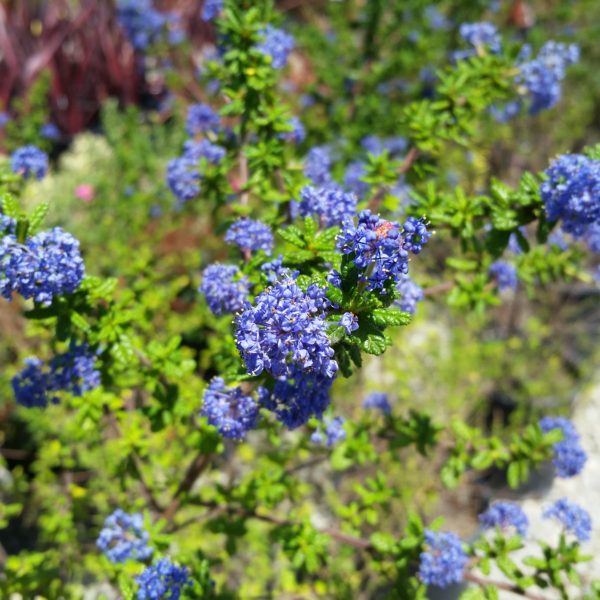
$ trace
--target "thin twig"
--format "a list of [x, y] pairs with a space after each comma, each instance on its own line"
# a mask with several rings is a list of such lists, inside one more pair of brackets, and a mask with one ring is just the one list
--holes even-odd
[[525, 590], [517, 585], [507, 582], [501, 582], [488, 580], [470, 572], [466, 572], [464, 575], [464, 579], [482, 587], [487, 586], [494, 586], [501, 590], [507, 591], [522, 596], [531, 600], [548, 600], [546, 597], [536, 593]]

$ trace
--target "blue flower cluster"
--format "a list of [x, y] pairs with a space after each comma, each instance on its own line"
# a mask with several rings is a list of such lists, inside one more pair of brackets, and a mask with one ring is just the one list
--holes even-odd
[[490, 265], [489, 270], [490, 275], [495, 279], [498, 290], [502, 291], [506, 289], [516, 289], [518, 284], [517, 271], [514, 265], [505, 261], [498, 260]]
[[170, 562], [169, 558], [161, 558], [152, 565], [148, 566], [136, 580], [139, 587], [137, 594], [137, 600], [180, 600], [182, 589], [191, 584], [191, 581], [186, 568], [177, 566]]
[[45, 139], [53, 141], [60, 139], [61, 135], [60, 130], [57, 125], [51, 122], [43, 124], [40, 130], [40, 136]]
[[303, 142], [306, 136], [306, 132], [304, 127], [302, 123], [298, 117], [292, 117], [287, 121], [292, 130], [280, 134], [280, 138], [294, 143], [299, 144]]
[[225, 235], [225, 242], [229, 244], [235, 244], [244, 252], [256, 252], [261, 250], [270, 256], [273, 246], [273, 234], [271, 228], [261, 221], [244, 218], [237, 221], [230, 226]]
[[208, 266], [202, 273], [202, 282], [198, 289], [205, 297], [210, 309], [215, 315], [232, 314], [242, 309], [250, 291], [250, 284], [247, 277], [241, 275], [240, 271], [236, 266], [232, 265], [213, 264]]
[[41, 232], [27, 239], [24, 244], [20, 244], [13, 233], [0, 238], [0, 295], [11, 301], [12, 293], [18, 293], [25, 299], [33, 298], [35, 302], [49, 306], [55, 296], [72, 293], [78, 289], [85, 275], [84, 263], [79, 250], [79, 242], [70, 234], [57, 227], [49, 231]]
[[479, 517], [480, 523], [484, 529], [488, 529], [499, 528], [505, 530], [512, 528], [522, 536], [526, 536], [529, 524], [527, 517], [519, 505], [512, 502], [496, 502], [483, 513]]
[[391, 413], [392, 409], [386, 393], [380, 392], [373, 392], [366, 397], [363, 402], [362, 405], [364, 409], [375, 409], [386, 415]]
[[219, 131], [220, 123], [220, 117], [210, 106], [202, 103], [200, 103], [189, 106], [186, 121], [186, 131], [191, 137], [202, 133]]
[[215, 165], [220, 163], [226, 155], [226, 150], [221, 146], [213, 143], [206, 139], [204, 139], [199, 142], [188, 140], [184, 143], [184, 149], [183, 156], [190, 159], [197, 161], [204, 158], [210, 163]]
[[[242, 387], [227, 388], [223, 379], [219, 377], [214, 377], [204, 393], [204, 400], [201, 415], [207, 418], [209, 424], [215, 426], [223, 437], [238, 440], [243, 440], [247, 432], [256, 426], [258, 415], [258, 405], [251, 396], [244, 394]], [[258, 393], [261, 398], [267, 393], [262, 387]]]
[[55, 356], [46, 367], [42, 361], [34, 357], [25, 360], [25, 368], [12, 378], [12, 385], [17, 403], [28, 408], [36, 407], [44, 408], [50, 403], [57, 403], [58, 399], [53, 393], [60, 391], [68, 392], [76, 396], [81, 396], [86, 392], [99, 386], [101, 382], [100, 372], [96, 368], [96, 356], [88, 350], [87, 344], [72, 345], [67, 352]]
[[580, 437], [573, 425], [568, 419], [560, 417], [545, 417], [540, 420], [539, 425], [543, 432], [547, 433], [556, 429], [560, 429], [563, 434], [563, 439], [555, 444], [553, 448], [554, 452], [553, 461], [558, 476], [562, 478], [569, 478], [578, 475], [582, 470], [587, 460], [587, 455], [580, 444]]
[[202, 10], [201, 16], [204, 21], [210, 21], [217, 17], [223, 9], [223, 0], [204, 0]]
[[501, 52], [501, 39], [495, 26], [488, 22], [480, 22], [476, 23], [463, 23], [460, 27], [459, 31], [460, 35], [466, 43], [473, 47], [472, 49], [456, 51], [451, 55], [454, 60], [461, 60], [475, 55], [485, 49], [492, 53], [496, 54]]
[[329, 227], [340, 224], [346, 220], [353, 217], [356, 213], [357, 199], [353, 194], [345, 192], [335, 187], [321, 187], [305, 186], [301, 191], [301, 200], [299, 204], [299, 211], [302, 216], [311, 216], [315, 215], [319, 217], [321, 225], [325, 227]]
[[424, 293], [422, 288], [417, 284], [407, 275], [403, 275], [399, 277], [396, 287], [396, 290], [400, 296], [394, 303], [403, 311], [412, 314], [416, 312], [416, 304], [424, 299]]
[[358, 317], [354, 314], [350, 312], [347, 312], [343, 314], [338, 323], [339, 326], [343, 328], [348, 335], [355, 331], [359, 328]]
[[327, 326], [324, 316], [327, 305], [325, 289], [313, 284], [304, 292], [293, 279], [287, 278], [264, 291], [256, 298], [254, 306], [246, 302], [244, 310], [236, 319], [236, 344], [245, 363], [248, 373], [258, 376], [264, 369], [275, 377], [288, 376], [297, 370], [329, 378], [335, 377], [338, 367], [326, 332]]
[[595, 253], [600, 254], [600, 222], [592, 224], [588, 227], [585, 234], [583, 238], [588, 247], [591, 251]]
[[111, 515], [106, 518], [102, 529], [96, 542], [97, 547], [114, 563], [123, 563], [128, 559], [140, 561], [148, 560], [153, 555], [153, 550], [149, 545], [149, 535], [143, 526], [143, 517], [140, 513], [129, 514], [120, 509], [116, 509]]
[[425, 244], [429, 241], [431, 234], [427, 229], [424, 219], [418, 219], [414, 217], [408, 217], [403, 226], [403, 247], [405, 250], [414, 254], [419, 254]]
[[334, 184], [331, 174], [332, 162], [331, 154], [327, 147], [323, 146], [318, 146], [311, 149], [306, 156], [304, 167], [304, 175], [311, 180], [314, 185], [319, 186], [329, 186]]
[[32, 145], [28, 145], [19, 148], [12, 153], [10, 162], [11, 164], [11, 169], [14, 173], [22, 175], [24, 178], [29, 179], [33, 177], [40, 181], [46, 175], [48, 168], [48, 155], [37, 147]]
[[549, 221], [561, 220], [561, 228], [576, 237], [583, 237], [590, 226], [600, 224], [600, 203], [598, 199], [600, 195], [600, 161], [578, 154], [571, 155], [567, 154], [557, 158], [545, 172], [547, 179], [542, 184], [540, 190]]
[[187, 156], [183, 156], [171, 160], [167, 166], [166, 180], [169, 187], [180, 203], [184, 203], [198, 196], [200, 192], [200, 175], [198, 161]]
[[349, 191], [353, 192], [356, 196], [362, 199], [369, 191], [371, 186], [364, 179], [366, 175], [366, 163], [363, 161], [353, 161], [347, 165], [344, 176], [344, 188]]
[[465, 568], [468, 562], [468, 557], [463, 548], [460, 538], [452, 532], [442, 532], [436, 533], [426, 529], [425, 534], [425, 541], [429, 548], [420, 554], [419, 577], [426, 585], [434, 585], [440, 587], [446, 587], [452, 584], [462, 582]]
[[16, 230], [16, 221], [10, 217], [6, 215], [0, 213], [0, 234], [4, 235], [5, 234], [10, 234], [10, 233], [14, 234]]
[[312, 443], [319, 445], [325, 443], [327, 447], [331, 447], [346, 439], [346, 434], [344, 427], [345, 420], [341, 417], [338, 416], [331, 419], [326, 418], [324, 422], [325, 426], [325, 439], [323, 438], [323, 434], [320, 427], [312, 434], [311, 439]]
[[283, 265], [283, 256], [279, 255], [278, 257], [268, 262], [263, 263], [260, 268], [261, 272], [266, 276], [268, 282], [272, 284], [282, 277], [288, 273], [288, 271]]
[[386, 151], [392, 156], [404, 153], [408, 146], [408, 140], [402, 136], [398, 136], [386, 138], [382, 138], [376, 135], [370, 135], [365, 137], [361, 141], [361, 147], [368, 153], [377, 156]]
[[280, 69], [286, 66], [289, 55], [295, 46], [295, 41], [293, 37], [281, 29], [276, 28], [271, 25], [267, 25], [260, 33], [264, 40], [255, 47], [258, 51], [272, 59], [272, 66], [276, 69]]
[[592, 527], [592, 521], [588, 512], [577, 504], [572, 502], [565, 498], [562, 498], [557, 501], [546, 510], [543, 514], [544, 518], [555, 518], [562, 524], [566, 531], [570, 532], [580, 541], [586, 541], [590, 539]]
[[134, 48], [139, 51], [145, 51], [153, 44], [160, 40], [168, 25], [176, 22], [177, 18], [174, 13], [162, 13], [154, 8], [151, 0], [118, 0], [117, 5], [117, 17], [120, 24], [125, 31]]

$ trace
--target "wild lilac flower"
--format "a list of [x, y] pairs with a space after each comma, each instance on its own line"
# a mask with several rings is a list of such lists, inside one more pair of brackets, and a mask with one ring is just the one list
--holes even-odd
[[267, 25], [260, 33], [264, 40], [256, 46], [256, 49], [264, 55], [271, 57], [273, 68], [280, 69], [286, 66], [289, 55], [295, 46], [295, 41], [293, 37], [281, 29], [276, 28], [271, 25]]
[[327, 278], [327, 282], [331, 285], [337, 288], [341, 288], [341, 275], [337, 270], [333, 269], [328, 273]]
[[592, 521], [588, 512], [578, 505], [563, 497], [557, 501], [546, 510], [543, 514], [544, 518], [554, 518], [561, 522], [566, 531], [570, 532], [580, 541], [586, 541], [590, 539], [592, 527]]
[[401, 136], [386, 138], [382, 138], [376, 135], [367, 135], [361, 141], [361, 146], [366, 152], [375, 156], [379, 155], [386, 151], [392, 156], [396, 154], [404, 153], [408, 145], [407, 139]]
[[26, 180], [34, 177], [40, 181], [46, 174], [48, 167], [48, 158], [47, 154], [35, 146], [31, 145], [27, 145], [19, 148], [12, 153], [11, 158], [11, 169], [14, 173], [22, 175]]
[[354, 193], [357, 197], [362, 199], [370, 191], [370, 184], [366, 183], [363, 179], [366, 175], [366, 163], [363, 161], [354, 161], [347, 165], [344, 177], [344, 188], [348, 191]]
[[250, 291], [250, 284], [248, 278], [242, 275], [237, 267], [233, 265], [214, 264], [207, 267], [202, 274], [202, 282], [198, 289], [205, 297], [210, 310], [216, 315], [220, 315], [234, 313], [242, 309]]
[[306, 136], [306, 132], [304, 127], [302, 123], [298, 117], [292, 117], [287, 121], [291, 128], [291, 131], [287, 131], [280, 134], [281, 139], [287, 140], [297, 144], [299, 144], [303, 142]]
[[515, 266], [505, 261], [497, 260], [489, 268], [489, 272], [496, 281], [497, 286], [500, 291], [507, 289], [516, 289], [518, 284], [517, 271]]
[[60, 129], [57, 126], [57, 125], [51, 122], [48, 122], [43, 125], [40, 130], [40, 136], [46, 139], [54, 141], [60, 139], [61, 135]]
[[568, 419], [560, 417], [545, 417], [540, 420], [539, 425], [543, 432], [547, 433], [555, 429], [560, 429], [563, 434], [563, 439], [555, 444], [553, 448], [554, 452], [553, 461], [558, 477], [565, 478], [569, 478], [578, 475], [582, 470], [587, 460], [587, 455], [580, 444], [580, 437], [575, 428]]
[[488, 48], [491, 53], [499, 53], [501, 50], [501, 39], [495, 26], [488, 22], [480, 22], [476, 23], [464, 23], [460, 26], [459, 33], [466, 43], [477, 49], [484, 48]]
[[591, 251], [595, 253], [600, 253], [600, 221], [599, 223], [595, 223], [589, 226], [584, 236], [584, 240], [586, 244]]
[[387, 415], [391, 413], [391, 406], [389, 402], [387, 394], [380, 392], [371, 392], [365, 399], [362, 404], [364, 409], [376, 409]]
[[129, 514], [120, 509], [116, 509], [111, 515], [106, 518], [102, 529], [96, 542], [97, 547], [114, 563], [123, 563], [127, 560], [145, 561], [152, 556], [153, 550], [149, 545], [149, 534], [144, 528], [141, 513]]
[[440, 587], [445, 587], [463, 581], [464, 571], [469, 559], [463, 548], [460, 538], [452, 532], [443, 532], [435, 533], [426, 529], [425, 534], [425, 541], [429, 548], [420, 554], [420, 563], [418, 573], [420, 579], [427, 585], [434, 585]]
[[579, 442], [580, 437], [575, 427], [569, 419], [562, 417], [546, 417], [540, 418], [539, 425], [543, 432], [546, 433], [559, 428], [563, 434], [563, 441], [567, 441], [572, 443]]
[[269, 283], [273, 284], [285, 274], [287, 270], [283, 266], [283, 256], [279, 255], [278, 257], [268, 262], [262, 264], [260, 268], [261, 272], [265, 274]]
[[451, 26], [451, 21], [447, 17], [441, 13], [437, 7], [433, 6], [427, 6], [425, 9], [424, 14], [430, 26], [434, 30], [440, 30], [447, 29]]
[[[346, 433], [343, 428], [345, 421], [343, 418], [338, 416], [332, 419], [325, 418], [325, 434], [326, 438], [325, 442], [327, 447], [331, 447], [346, 439]], [[319, 445], [324, 442], [320, 426], [319, 429], [314, 432], [311, 437], [311, 441], [315, 444]]]
[[324, 317], [327, 306], [325, 290], [313, 284], [309, 286], [306, 292], [302, 291], [293, 279], [285, 279], [262, 292], [256, 299], [254, 305], [246, 303], [244, 310], [236, 319], [236, 344], [245, 363], [248, 373], [258, 376], [264, 369], [276, 377], [284, 377], [298, 369], [307, 373], [333, 378], [338, 368], [326, 331], [327, 326]]
[[204, 400], [201, 415], [207, 418], [209, 424], [215, 426], [223, 437], [238, 440], [243, 440], [247, 432], [256, 426], [258, 415], [258, 405], [251, 396], [244, 394], [241, 387], [227, 388], [222, 378], [216, 376], [210, 383], [204, 394]]
[[12, 378], [12, 383], [13, 391], [17, 403], [27, 408], [43, 408], [47, 407], [48, 403], [57, 403], [59, 399], [55, 396], [49, 397], [48, 393], [51, 388], [51, 382], [49, 372], [44, 367], [44, 363], [39, 359], [35, 357], [25, 358], [25, 368]]
[[204, 0], [201, 17], [205, 21], [210, 21], [217, 17], [223, 9], [223, 0]]
[[188, 109], [186, 123], [186, 131], [191, 136], [212, 131], [218, 131], [220, 124], [220, 116], [209, 106], [202, 103], [189, 105]]
[[134, 578], [139, 586], [137, 594], [137, 600], [180, 600], [182, 589], [191, 583], [186, 567], [178, 567], [170, 562], [169, 558], [162, 558], [145, 569], [140, 576]]
[[415, 254], [419, 254], [421, 251], [423, 246], [428, 242], [431, 237], [431, 233], [427, 229], [426, 222], [422, 219], [418, 219], [414, 217], [408, 217], [403, 226], [403, 245], [404, 249]]
[[204, 157], [210, 164], [219, 164], [226, 155], [226, 150], [221, 146], [213, 143], [206, 139], [196, 142], [193, 140], [187, 140], [184, 144], [184, 148], [183, 157], [197, 161]]
[[506, 123], [520, 113], [522, 105], [520, 100], [512, 100], [501, 106], [493, 105], [489, 108], [489, 113], [493, 116], [495, 120], [501, 123]]
[[325, 146], [318, 146], [313, 148], [309, 151], [305, 160], [304, 173], [307, 178], [311, 180], [314, 185], [319, 186], [329, 186], [334, 183], [331, 174], [332, 160], [330, 152]]
[[600, 223], [600, 162], [582, 155], [570, 155], [566, 154], [556, 159], [545, 172], [547, 178], [540, 187], [541, 196], [545, 206], [549, 221], [561, 220], [561, 228], [576, 237], [582, 237], [590, 225]]
[[242, 251], [253, 252], [261, 250], [270, 256], [273, 246], [273, 236], [271, 228], [261, 221], [243, 218], [237, 221], [230, 226], [224, 238], [226, 243], [237, 245]]
[[330, 390], [334, 378], [304, 372], [299, 368], [294, 367], [289, 375], [276, 380], [271, 395], [262, 399], [262, 405], [273, 412], [279, 421], [290, 429], [294, 429], [305, 424], [310, 418], [315, 417], [321, 419], [330, 402]]
[[368, 209], [360, 212], [357, 225], [350, 218], [344, 222], [338, 240], [338, 249], [344, 254], [351, 254], [355, 265], [364, 272], [362, 276], [368, 283], [367, 289], [371, 290], [383, 288], [387, 281], [398, 281], [401, 276], [408, 274], [408, 252], [404, 249], [400, 226], [397, 222], [386, 221], [368, 211]]
[[167, 23], [167, 15], [155, 10], [152, 4], [151, 0], [118, 0], [117, 5], [117, 17], [120, 24], [126, 32], [127, 36], [136, 50], [144, 51], [150, 46], [159, 40]]
[[322, 226], [329, 227], [340, 224], [348, 218], [352, 218], [356, 214], [357, 199], [353, 194], [344, 192], [338, 188], [305, 186], [301, 191], [301, 200], [299, 204], [299, 211], [302, 216], [318, 216]]
[[84, 277], [84, 265], [79, 250], [79, 242], [71, 235], [57, 227], [49, 231], [41, 232], [27, 239], [24, 244], [18, 243], [15, 236], [10, 234], [0, 238], [0, 295], [9, 300], [16, 291], [25, 299], [33, 298], [35, 302], [47, 305], [51, 303], [55, 295], [71, 294], [78, 289]]
[[416, 311], [416, 304], [424, 299], [423, 289], [418, 285], [407, 275], [403, 275], [399, 277], [396, 287], [397, 292], [400, 294], [400, 298], [395, 301], [395, 303], [403, 312], [407, 312], [413, 315]]
[[12, 218], [0, 213], [0, 234], [6, 234], [15, 233], [16, 227], [16, 221]]
[[338, 323], [339, 326], [343, 327], [347, 334], [350, 335], [354, 331], [358, 329], [359, 327], [358, 319], [356, 315], [350, 312], [345, 312]]
[[480, 523], [484, 529], [492, 529], [498, 527], [504, 530], [508, 529], [512, 527], [522, 536], [526, 536], [529, 523], [525, 514], [518, 504], [511, 502], [496, 502], [479, 516]]
[[185, 156], [173, 159], [168, 164], [166, 178], [170, 189], [180, 202], [184, 203], [199, 195], [200, 191], [200, 175], [198, 165], [198, 161]]

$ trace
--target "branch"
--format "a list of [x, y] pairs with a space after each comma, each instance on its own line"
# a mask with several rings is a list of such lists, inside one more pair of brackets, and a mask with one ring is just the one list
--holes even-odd
[[485, 579], [470, 572], [466, 572], [464, 575], [464, 579], [473, 583], [481, 587], [483, 587], [491, 585], [496, 587], [501, 590], [510, 592], [522, 596], [531, 600], [548, 600], [545, 596], [527, 591], [515, 584], [507, 582], [499, 582]]

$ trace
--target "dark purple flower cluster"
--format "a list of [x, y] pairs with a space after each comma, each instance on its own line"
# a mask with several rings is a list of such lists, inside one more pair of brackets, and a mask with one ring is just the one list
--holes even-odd
[[191, 136], [212, 131], [218, 131], [220, 124], [220, 117], [210, 106], [202, 103], [189, 105], [188, 109], [186, 123], [186, 131]]
[[496, 281], [497, 286], [500, 291], [507, 289], [516, 289], [518, 284], [517, 271], [514, 265], [505, 261], [499, 260], [491, 264], [489, 268], [489, 273]]
[[236, 344], [246, 365], [247, 372], [256, 376], [265, 370], [276, 377], [287, 377], [295, 370], [331, 378], [335, 377], [338, 367], [326, 332], [327, 326], [324, 316], [327, 305], [325, 289], [313, 284], [304, 292], [293, 279], [289, 278], [275, 284], [261, 293], [256, 299], [254, 306], [247, 303], [243, 311], [236, 319]]
[[319, 217], [321, 225], [325, 227], [329, 227], [340, 224], [347, 219], [351, 219], [356, 213], [357, 199], [353, 194], [345, 192], [335, 187], [319, 187], [305, 186], [301, 191], [301, 200], [299, 204], [299, 211], [302, 216], [311, 216], [315, 215]]
[[386, 415], [391, 413], [391, 406], [389, 402], [387, 394], [380, 392], [373, 392], [366, 397], [362, 404], [364, 409], [375, 409]]
[[577, 504], [572, 502], [565, 498], [562, 498], [557, 501], [546, 510], [543, 514], [544, 518], [555, 518], [562, 524], [566, 531], [572, 533], [580, 541], [586, 541], [590, 539], [592, 527], [592, 521], [588, 512]]
[[308, 153], [305, 160], [304, 171], [305, 176], [312, 181], [315, 186], [330, 186], [334, 184], [331, 174], [332, 162], [332, 158], [330, 152], [326, 146], [318, 146], [311, 149]]
[[149, 545], [149, 534], [144, 528], [142, 515], [138, 513], [129, 514], [120, 509], [116, 509], [111, 515], [106, 518], [102, 529], [96, 542], [97, 547], [114, 563], [123, 563], [128, 560], [146, 561], [152, 556], [153, 550]]
[[488, 529], [499, 528], [505, 530], [512, 528], [522, 536], [526, 536], [529, 524], [527, 517], [519, 505], [512, 502], [496, 502], [483, 513], [479, 517], [480, 523], [484, 529]]
[[42, 361], [36, 358], [29, 358], [25, 360], [25, 368], [12, 378], [12, 385], [17, 403], [28, 408], [44, 408], [50, 403], [58, 403], [56, 392], [63, 391], [79, 396], [99, 386], [101, 382], [100, 372], [96, 368], [96, 356], [88, 350], [87, 344], [72, 346], [67, 352], [55, 356], [46, 367]]
[[26, 179], [35, 178], [39, 180], [43, 179], [48, 169], [48, 155], [37, 147], [32, 145], [28, 145], [19, 148], [12, 153], [11, 158], [11, 170], [15, 173], [21, 175]]
[[187, 140], [184, 144], [184, 148], [183, 157], [197, 161], [204, 158], [210, 163], [215, 165], [220, 163], [226, 155], [226, 150], [221, 146], [213, 143], [206, 139], [196, 142], [193, 140]]
[[286, 66], [289, 55], [295, 47], [295, 42], [294, 37], [281, 29], [276, 28], [271, 25], [267, 25], [260, 33], [264, 40], [256, 46], [256, 49], [263, 54], [271, 58], [273, 68], [280, 69]]
[[564, 231], [576, 237], [584, 236], [589, 226], [600, 223], [600, 165], [600, 161], [578, 154], [571, 155], [567, 154], [557, 158], [545, 172], [547, 179], [542, 184], [540, 190], [549, 221], [561, 220], [561, 226]]
[[246, 276], [242, 276], [238, 268], [234, 265], [213, 264], [208, 266], [202, 273], [202, 282], [198, 289], [205, 297], [210, 310], [216, 315], [230, 314], [235, 313], [242, 309], [250, 291], [250, 284]]
[[79, 250], [79, 242], [71, 235], [57, 227], [49, 231], [41, 232], [27, 239], [24, 244], [18, 243], [13, 233], [0, 238], [0, 295], [9, 300], [16, 291], [25, 299], [33, 298], [35, 302], [47, 305], [51, 303], [55, 295], [74, 293], [80, 285], [85, 275], [84, 263]]
[[[209, 424], [215, 426], [223, 437], [238, 440], [243, 440], [247, 432], [256, 426], [259, 411], [258, 406], [252, 396], [244, 394], [242, 387], [227, 388], [222, 378], [214, 377], [204, 393], [204, 400], [201, 415], [207, 418]], [[259, 391], [259, 397], [265, 396], [266, 392], [262, 387]]]
[[547, 433], [556, 429], [560, 429], [563, 434], [563, 439], [555, 444], [553, 448], [554, 452], [553, 461], [558, 476], [562, 478], [569, 478], [578, 475], [582, 470], [587, 460], [587, 455], [580, 444], [580, 437], [572, 423], [568, 419], [560, 417], [545, 417], [540, 420], [539, 425], [543, 432]]
[[223, 0], [204, 0], [202, 10], [201, 16], [204, 21], [210, 21], [217, 17], [223, 9]]
[[235, 244], [244, 252], [254, 252], [262, 250], [268, 255], [270, 255], [273, 247], [273, 234], [271, 228], [261, 221], [244, 218], [237, 221], [230, 226], [225, 235], [225, 242], [229, 244]]
[[170, 562], [169, 558], [161, 558], [152, 565], [148, 566], [141, 575], [135, 578], [136, 582], [139, 586], [137, 593], [137, 600], [178, 600], [180, 599], [183, 588], [191, 584], [187, 569], [183, 567], [178, 567]]
[[425, 534], [425, 541], [429, 549], [420, 554], [419, 577], [426, 585], [432, 585], [440, 587], [446, 587], [452, 584], [462, 582], [464, 571], [469, 559], [463, 548], [460, 538], [452, 532], [442, 532], [436, 533], [426, 529]]
[[416, 312], [416, 304], [424, 299], [424, 293], [422, 288], [417, 284], [407, 275], [403, 275], [399, 277], [396, 289], [400, 296], [394, 303], [403, 311], [412, 314]]
[[331, 419], [327, 418], [324, 420], [325, 430], [325, 439], [320, 427], [311, 435], [311, 440], [314, 444], [321, 445], [325, 443], [329, 448], [345, 440], [347, 436], [344, 427], [345, 420], [341, 417], [338, 416]]
[[117, 5], [117, 16], [120, 24], [125, 31], [134, 48], [139, 51], [145, 51], [153, 44], [159, 41], [165, 32], [168, 25], [176, 22], [177, 18], [174, 13], [163, 13], [155, 9], [151, 0], [118, 0]]

